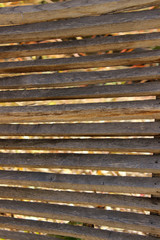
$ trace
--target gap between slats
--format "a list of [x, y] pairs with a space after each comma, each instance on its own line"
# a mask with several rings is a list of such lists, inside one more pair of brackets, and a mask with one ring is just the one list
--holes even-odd
[[50, 71], [65, 70], [69, 70], [87, 68], [114, 66], [124, 65], [129, 66], [129, 65], [138, 64], [155, 63], [160, 61], [160, 50], [154, 50], [152, 51], [142, 51], [137, 53], [137, 52], [118, 54], [120, 53], [110, 54], [96, 55], [92, 56], [65, 58], [54, 59], [38, 60], [33, 60], [14, 62], [6, 62], [0, 63], [0, 73], [22, 73], [37, 72]]

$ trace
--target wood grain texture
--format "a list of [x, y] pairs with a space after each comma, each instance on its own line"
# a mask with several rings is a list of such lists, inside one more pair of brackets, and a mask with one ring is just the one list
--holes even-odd
[[134, 240], [132, 239], [139, 240], [157, 240], [157, 238], [149, 236], [140, 236], [133, 234], [129, 234], [110, 231], [102, 230], [87, 227], [71, 226], [73, 225], [63, 224], [54, 223], [39, 221], [27, 220], [11, 218], [4, 217], [0, 217], [0, 226], [2, 227], [11, 228], [19, 230], [37, 232], [52, 234], [57, 235], [69, 236], [70, 237], [82, 238], [86, 240], [113, 240], [117, 239], [122, 240]]
[[6, 8], [2, 11], [0, 9], [0, 19], [1, 25], [14, 25], [30, 23], [50, 21], [67, 18], [74, 18], [92, 15], [97, 15], [104, 14], [112, 12], [119, 11], [130, 8], [139, 8], [149, 6], [154, 6], [159, 4], [159, 0], [143, 0], [140, 2], [137, 0], [133, 0], [129, 1], [125, 0], [116, 0], [112, 1], [108, 0], [100, 0], [97, 2], [96, 0], [92, 0], [88, 2], [87, 0], [71, 0], [73, 1], [57, 2], [59, 3], [40, 5], [34, 5], [14, 7], [10, 7]]
[[117, 82], [115, 81], [121, 82], [125, 81], [148, 80], [155, 80], [160, 79], [160, 68], [158, 67], [147, 67], [143, 68], [136, 68], [117, 70], [103, 71], [81, 72], [64, 73], [44, 74], [40, 74], [22, 75], [11, 77], [1, 77], [0, 80], [0, 88], [3, 89], [17, 89], [30, 88], [51, 87], [60, 87], [73, 86], [77, 86], [85, 84], [98, 84], [110, 82]]
[[160, 173], [160, 166], [159, 155], [154, 156], [150, 155], [132, 155], [100, 154], [43, 154], [16, 154], [0, 153], [0, 167], [8, 167], [31, 168], [47, 168], [51, 169], [55, 168], [68, 169], [84, 169], [99, 170], [118, 171], [139, 172]]
[[160, 62], [160, 50], [156, 50], [150, 51], [145, 51], [140, 52], [122, 53], [107, 54], [99, 55], [95, 55], [91, 56], [66, 58], [39, 60], [32, 60], [15, 62], [4, 62], [0, 63], [0, 73], [25, 73], [32, 72], [53, 71], [64, 70], [81, 69], [102, 67], [113, 66], [118, 66], [120, 65], [125, 66], [129, 66], [135, 64], [144, 64], [149, 63]]
[[30, 101], [35, 101], [52, 100], [75, 99], [100, 98], [104, 98], [125, 97], [148, 96], [156, 96], [160, 95], [160, 81], [155, 82], [139, 84], [128, 84], [104, 86], [96, 86], [82, 87], [54, 89], [40, 89], [30, 90], [1, 91], [0, 94], [0, 102], [7, 102]]
[[59, 238], [46, 236], [44, 235], [34, 234], [26, 233], [11, 231], [0, 230], [0, 234], [1, 238], [5, 239], [18, 240], [16, 239], [21, 240], [36, 240], [34, 239], [39, 240], [59, 240]]
[[13, 2], [18, 2], [22, 0], [0, 0], [0, 3]]
[[0, 119], [0, 123], [18, 123], [37, 122], [35, 123], [42, 122], [64, 122], [83, 121], [102, 120], [135, 119], [149, 119], [160, 118], [160, 100], [148, 100], [142, 101], [107, 102], [109, 103], [97, 103], [75, 104], [51, 105], [32, 106], [0, 107], [0, 113], [4, 117]]
[[0, 148], [3, 149], [11, 149], [34, 150], [52, 150], [73, 151], [99, 151], [122, 152], [141, 152], [160, 153], [160, 142], [158, 139], [148, 138], [139, 138], [137, 139], [64, 139], [10, 139], [0, 139]]
[[86, 205], [90, 205], [95, 207], [102, 206], [107, 206], [123, 208], [143, 210], [155, 212], [159, 212], [160, 208], [160, 203], [158, 198], [156, 199], [157, 198], [152, 199], [147, 197], [136, 197], [121, 195], [111, 194], [89, 193], [81, 192], [59, 191], [55, 191], [35, 189], [10, 187], [0, 187], [0, 197], [3, 199], [27, 200], [47, 202], [58, 203], [66, 203], [70, 204], [71, 203], [76, 205], [79, 204]]
[[159, 4], [159, 0], [143, 0], [140, 2], [137, 0], [133, 0], [129, 1], [125, 0], [116, 0], [112, 1], [108, 0], [100, 0], [97, 2], [96, 0], [92, 0], [88, 2], [87, 0], [73, 0], [71, 1], [59, 2], [52, 4], [38, 5], [34, 5], [14, 7], [9, 7], [4, 9], [0, 9], [0, 19], [1, 25], [13, 25], [33, 23], [38, 22], [51, 21], [59, 19], [71, 18], [84, 17], [82, 16], [96, 15], [105, 14], [111, 12], [120, 11], [129, 8], [138, 8], [157, 5]]
[[64, 221], [84, 222], [89, 224], [93, 224], [106, 226], [127, 229], [160, 234], [160, 216], [155, 216], [133, 213], [128, 213], [116, 211], [109, 211], [96, 208], [77, 207], [61, 205], [41, 203], [30, 203], [18, 201], [0, 200], [0, 211], [3, 213], [7, 213], [25, 215], [29, 216], [42, 217], [51, 219], [66, 220]]
[[71, 124], [73, 123], [67, 124], [31, 124], [0, 124], [0, 136], [52, 136], [94, 136], [92, 137], [99, 136], [152, 136], [159, 135], [160, 133], [160, 123], [158, 122], [134, 122], [130, 123], [124, 122], [126, 123], [120, 122], [116, 122], [112, 123], [77, 123]]
[[146, 30], [152, 29], [160, 27], [160, 9], [155, 10], [131, 12], [127, 13], [109, 14], [99, 16], [83, 17], [80, 18], [63, 20], [47, 22], [27, 24], [21, 25], [0, 27], [0, 43], [22, 42], [47, 40], [48, 39], [67, 38], [79, 36], [85, 36], [98, 35], [110, 33], [125, 32], [133, 31]]
[[67, 54], [89, 52], [97, 52], [111, 50], [119, 50], [131, 48], [137, 48], [154, 47], [159, 45], [160, 39], [160, 35], [159, 31], [154, 33], [140, 34], [136, 34], [117, 36], [97, 37], [94, 39], [88, 39], [88, 38], [81, 40], [74, 40], [58, 42], [43, 43], [33, 44], [27, 44], [8, 46], [0, 46], [0, 58], [10, 58], [17, 57], [34, 56], [38, 56], [56, 54]]
[[65, 189], [89, 191], [95, 191], [123, 193], [129, 193], [152, 194], [160, 194], [160, 182], [159, 178], [143, 177], [121, 177], [117, 176], [115, 177], [111, 176], [83, 175], [58, 174], [50, 173], [31, 172], [9, 171], [4, 171], [0, 170], [0, 184], [4, 184], [9, 186], [13, 185], [18, 186], [31, 186], [48, 188]]

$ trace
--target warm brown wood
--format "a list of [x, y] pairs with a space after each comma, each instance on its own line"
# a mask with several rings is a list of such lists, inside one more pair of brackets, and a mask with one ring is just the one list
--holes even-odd
[[23, 215], [41, 217], [52, 219], [80, 222], [84, 222], [89, 224], [106, 225], [110, 227], [114, 227], [133, 230], [155, 233], [160, 234], [160, 216], [155, 216], [133, 213], [128, 213], [116, 211], [108, 211], [100, 209], [96, 209], [83, 207], [77, 207], [61, 205], [38, 203], [31, 203], [16, 201], [0, 200], [0, 211], [3, 213], [19, 214]]
[[28, 61], [10, 62], [6, 62], [0, 63], [0, 73], [20, 73], [37, 72], [48, 71], [67, 70], [100, 67], [114, 66], [121, 65], [125, 65], [127, 66], [135, 64], [143, 64], [148, 63], [159, 62], [160, 60], [160, 50], [156, 50], [150, 51], [146, 50], [148, 51], [137, 52], [127, 53], [121, 53], [97, 55], [81, 57], [75, 58], [76, 57], [68, 58], [50, 59], [42, 60]]
[[0, 107], [0, 114], [3, 114], [3, 118], [0, 118], [0, 123], [17, 123], [34, 122], [38, 123], [39, 122], [64, 122], [83, 121], [102, 120], [135, 119], [147, 119], [160, 118], [160, 100], [148, 100], [142, 101], [143, 100], [139, 101], [116, 102], [98, 103], [74, 104], [53, 105], [29, 106], [4, 107]]
[[73, 225], [63, 224], [54, 223], [39, 221], [26, 220], [20, 219], [16, 219], [4, 217], [0, 217], [0, 226], [3, 228], [9, 228], [26, 231], [39, 232], [51, 234], [56, 235], [60, 235], [74, 237], [82, 238], [86, 240], [98, 240], [96, 239], [103, 240], [113, 240], [117, 239], [122, 240], [133, 240], [133, 238], [136, 240], [157, 240], [157, 238], [149, 236], [149, 237], [145, 236], [141, 236], [123, 233], [118, 233], [111, 231], [101, 230], [87, 227], [71, 226]]
[[17, 42], [38, 41], [50, 39], [55, 38], [68, 38], [78, 36], [82, 36], [99, 35], [109, 33], [126, 32], [130, 31], [147, 30], [156, 28], [160, 28], [160, 9], [144, 11], [131, 12], [127, 13], [109, 14], [99, 16], [85, 17], [80, 18], [63, 20], [47, 22], [27, 24], [14, 26], [0, 27], [0, 43], [4, 43]]
[[160, 212], [160, 202], [158, 198], [156, 199], [157, 198], [152, 199], [147, 197], [136, 197], [121, 195], [110, 194], [90, 193], [79, 192], [61, 191], [55, 191], [35, 189], [20, 188], [10, 187], [0, 187], [0, 197], [4, 199], [27, 200], [47, 202], [58, 203], [66, 203], [70, 204], [71, 203], [77, 205], [77, 204], [97, 206], [107, 206], [123, 208], [132, 209], [136, 209], [144, 211]]
[[0, 148], [3, 149], [12, 149], [35, 150], [53, 150], [74, 151], [99, 151], [122, 152], [141, 152], [160, 153], [160, 147], [159, 149], [160, 144], [159, 140], [150, 138], [139, 138], [137, 139], [64, 139], [29, 139], [0, 139]]
[[3, 89], [28, 88], [49, 87], [56, 87], [75, 86], [89, 84], [98, 84], [110, 82], [117, 82], [115, 81], [121, 82], [125, 81], [148, 80], [155, 80], [160, 79], [160, 68], [158, 67], [146, 67], [144, 68], [131, 68], [119, 70], [103, 71], [81, 72], [64, 73], [44, 74], [21, 75], [17, 76], [11, 77], [0, 78], [0, 88]]
[[16, 8], [10, 7], [4, 9], [0, 9], [0, 19], [1, 25], [13, 25], [33, 23], [37, 22], [52, 21], [57, 19], [72, 18], [80, 17], [84, 16], [95, 15], [105, 14], [110, 12], [123, 10], [129, 8], [139, 8], [149, 6], [159, 5], [160, 2], [157, 0], [142, 0], [141, 2], [137, 0], [133, 0], [129, 1], [125, 0], [116, 0], [112, 1], [108, 0], [99, 0], [98, 2], [95, 0], [90, 0], [89, 2], [86, 0], [71, 0], [73, 1], [60, 2], [52, 4], [38, 5], [20, 6]]
[[116, 122], [112, 123], [83, 123], [57, 124], [59, 123], [53, 124], [0, 124], [0, 136], [56, 136], [94, 136], [92, 137], [99, 136], [152, 136], [159, 135], [160, 133], [160, 123], [156, 122], [136, 122], [129, 123]]
[[22, 0], [0, 0], [0, 3], [11, 2], [17, 2]]
[[4, 184], [9, 186], [13, 185], [18, 186], [30, 186], [50, 188], [63, 189], [79, 190], [90, 191], [111, 192], [122, 193], [130, 193], [151, 194], [160, 193], [160, 183], [159, 178], [143, 177], [121, 177], [117, 176], [115, 177], [111, 176], [83, 175], [61, 174], [46, 173], [36, 172], [4, 171], [0, 170], [0, 184]]
[[20, 232], [16, 232], [10, 231], [0, 230], [0, 237], [4, 239], [19, 240], [36, 240], [34, 239], [39, 240], [59, 240], [59, 238], [46, 236], [37, 234], [24, 233]]
[[154, 33], [142, 34], [136, 34], [117, 36], [98, 37], [94, 39], [89, 39], [77, 40], [58, 42], [43, 43], [35, 44], [28, 44], [8, 46], [0, 46], [0, 58], [10, 58], [17, 57], [32, 56], [36, 56], [56, 54], [67, 54], [78, 53], [87, 52], [85, 53], [92, 52], [97, 52], [111, 50], [118, 50], [130, 48], [137, 48], [154, 47], [159, 45], [160, 39], [160, 35], [159, 31]]
[[[51, 168], [72, 169], [84, 169], [101, 170], [118, 171], [139, 172], [160, 173], [159, 155], [154, 156], [150, 155], [134, 155], [100, 154], [41, 154], [14, 154], [0, 153], [0, 167], [9, 167], [32, 168], [46, 168], [53, 169]], [[28, 143], [26, 140], [26, 144]], [[74, 141], [73, 144], [74, 146]]]
[[160, 82], [158, 81], [156, 82], [140, 84], [128, 84], [104, 86], [96, 86], [71, 88], [51, 89], [39, 89], [37, 92], [37, 89], [33, 90], [15, 91], [1, 91], [0, 94], [0, 102], [9, 102], [28, 101], [32, 101], [53, 100], [74, 99], [101, 98], [127, 97], [140, 96], [156, 96], [160, 94]]
[[0, 3], [13, 2], [18, 2], [22, 0], [0, 0]]

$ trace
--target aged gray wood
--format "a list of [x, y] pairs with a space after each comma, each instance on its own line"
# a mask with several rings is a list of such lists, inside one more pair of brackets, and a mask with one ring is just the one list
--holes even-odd
[[32, 56], [36, 56], [56, 54], [65, 54], [78, 53], [87, 52], [85, 53], [92, 52], [97, 52], [111, 50], [118, 50], [130, 48], [137, 48], [154, 47], [159, 45], [160, 39], [160, 35], [159, 31], [154, 33], [140, 34], [136, 34], [117, 36], [98, 37], [94, 39], [88, 39], [88, 38], [81, 40], [64, 41], [60, 42], [55, 42], [32, 44], [27, 44], [8, 46], [0, 46], [0, 58], [10, 58], [17, 57]]
[[143, 11], [124, 13], [100, 15], [102, 16], [83, 17], [74, 19], [61, 20], [57, 21], [27, 24], [14, 26], [0, 27], [0, 43], [21, 42], [38, 41], [56, 38], [68, 38], [78, 36], [83, 36], [98, 35], [110, 33], [125, 32], [131, 31], [146, 30], [152, 29], [160, 27], [160, 9], [155, 10]]
[[160, 140], [151, 138], [138, 138], [136, 139], [64, 139], [10, 139], [0, 139], [0, 148], [3, 149], [12, 149], [35, 150], [53, 150], [74, 151], [99, 151], [122, 152], [141, 152], [156, 153], [160, 153]]
[[37, 232], [60, 235], [74, 237], [82, 238], [86, 240], [113, 240], [117, 239], [122, 240], [134, 240], [132, 239], [139, 240], [157, 240], [157, 238], [149, 236], [148, 237], [123, 233], [116, 232], [110, 231], [102, 230], [86, 227], [74, 226], [66, 224], [50, 223], [51, 222], [36, 221], [19, 219], [3, 217], [0, 217], [0, 226], [4, 228], [11, 228], [19, 230]]
[[115, 122], [113, 123], [77, 123], [71, 124], [73, 123], [67, 124], [28, 124], [30, 125], [24, 124], [0, 124], [0, 136], [56, 136], [152, 136], [159, 135], [160, 133], [160, 123], [158, 122], [131, 122], [133, 123], [125, 122]]
[[34, 5], [14, 7], [9, 7], [4, 9], [0, 9], [0, 19], [1, 25], [13, 25], [33, 23], [37, 22], [52, 21], [57, 19], [72, 18], [80, 17], [84, 16], [95, 15], [105, 14], [110, 12], [123, 10], [129, 8], [135, 7], [138, 8], [157, 5], [160, 3], [158, 0], [142, 0], [141, 2], [137, 0], [133, 0], [129, 1], [125, 0], [116, 0], [112, 1], [108, 0], [99, 0], [98, 2], [95, 0], [90, 0], [89, 2], [86, 0], [73, 0], [71, 1], [59, 2], [54, 4]]
[[31, 101], [54, 100], [72, 99], [95, 98], [111, 98], [116, 97], [149, 96], [155, 96], [160, 95], [160, 81], [155, 82], [139, 84], [126, 84], [118, 85], [100, 86], [78, 87], [73, 88], [49, 89], [29, 90], [19, 91], [21, 90], [13, 91], [1, 91], [0, 94], [0, 102], [10, 102], [27, 101]]
[[[0, 153], [0, 167], [9, 167], [32, 168], [46, 168], [53, 169], [51, 168], [72, 169], [85, 169], [100, 170], [119, 171], [142, 172], [156, 173], [160, 173], [160, 166], [159, 155], [154, 156], [150, 155], [133, 155], [101, 154], [41, 154], [18, 154]], [[27, 140], [26, 143], [27, 145]], [[74, 141], [73, 144], [74, 146]]]
[[39, 240], [59, 240], [59, 238], [46, 236], [37, 234], [24, 233], [20, 232], [0, 230], [0, 237], [4, 239], [19, 240], [36, 240], [34, 239]]
[[131, 68], [119, 70], [102, 71], [82, 72], [65, 73], [43, 74], [22, 75], [11, 77], [5, 77], [0, 78], [0, 88], [3, 89], [14, 89], [16, 88], [21, 89], [26, 88], [49, 87], [55, 87], [76, 86], [86, 84], [98, 84], [110, 82], [117, 82], [115, 81], [121, 82], [125, 81], [148, 80], [155, 80], [160, 79], [160, 68], [158, 67], [147, 67], [143, 68]]
[[159, 234], [160, 232], [160, 216], [155, 216], [133, 213], [128, 213], [116, 211], [109, 211], [96, 208], [77, 207], [61, 205], [38, 203], [15, 201], [4, 200], [0, 200], [0, 211], [3, 213], [19, 214], [23, 215], [41, 217], [52, 219], [64, 220], [68, 221], [83, 222], [91, 224], [94, 224], [119, 228], [134, 230], [147, 232]]
[[160, 50], [156, 50], [150, 51], [146, 50], [146, 51], [126, 53], [117, 53], [111, 54], [95, 55], [91, 56], [66, 58], [39, 60], [32, 60], [15, 62], [4, 62], [0, 63], [0, 73], [24, 73], [33, 72], [52, 71], [65, 70], [93, 68], [96, 67], [102, 67], [122, 65], [127, 66], [135, 64], [142, 64], [158, 62], [160, 61]]
[[83, 175], [61, 174], [34, 172], [7, 171], [2, 171], [1, 169], [0, 174], [0, 184], [4, 184], [9, 186], [13, 185], [18, 186], [30, 186], [50, 188], [78, 190], [91, 191], [113, 192], [120, 193], [129, 193], [152, 194], [160, 194], [160, 178], [142, 177], [121, 177], [117, 176], [115, 177], [111, 176]]
[[20, 188], [10, 187], [0, 187], [0, 197], [4, 199], [27, 200], [48, 202], [57, 203], [66, 203], [70, 204], [71, 203], [76, 205], [78, 204], [87, 205], [91, 205], [96, 207], [101, 206], [107, 206], [123, 208], [131, 209], [146, 210], [146, 211], [159, 212], [160, 210], [160, 202], [158, 198], [156, 199], [157, 198], [152, 199], [147, 197], [136, 197], [121, 195], [110, 194], [90, 193], [79, 192], [61, 191], [55, 191], [35, 189]]
[[83, 121], [102, 120], [135, 119], [149, 119], [160, 118], [160, 100], [148, 100], [142, 101], [131, 101], [117, 102], [97, 103], [75, 104], [50, 105], [32, 106], [0, 107], [0, 114], [3, 114], [3, 118], [0, 118], [0, 123], [21, 123], [34, 122], [38, 123], [38, 121], [43, 122], [64, 122]]

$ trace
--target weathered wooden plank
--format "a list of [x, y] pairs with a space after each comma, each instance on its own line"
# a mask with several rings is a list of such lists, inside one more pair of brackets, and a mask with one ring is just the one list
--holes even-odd
[[10, 139], [0, 139], [0, 148], [3, 149], [12, 149], [35, 150], [53, 150], [74, 151], [100, 151], [123, 152], [143, 152], [160, 153], [160, 142], [158, 139], [148, 138], [139, 138], [137, 139], [64, 139]]
[[32, 124], [26, 125], [28, 124], [0, 124], [0, 136], [25, 136], [23, 135], [32, 136], [152, 136], [159, 135], [160, 133], [160, 123], [158, 122], [134, 122], [130, 123], [126, 122], [125, 123], [121, 122], [115, 122], [113, 123], [77, 123], [71, 124], [73, 123], [67, 124]]
[[57, 87], [72, 86], [76, 86], [86, 84], [99, 84], [109, 82], [115, 82], [143, 80], [153, 80], [160, 79], [160, 68], [158, 67], [147, 67], [143, 68], [131, 68], [119, 70], [103, 71], [81, 72], [65, 73], [43, 74], [22, 75], [11, 77], [0, 78], [0, 88], [3, 89], [28, 88], [47, 87]]
[[140, 84], [129, 84], [102, 86], [77, 87], [73, 88], [48, 89], [30, 90], [1, 91], [0, 94], [0, 102], [8, 102], [27, 101], [31, 101], [54, 100], [72, 99], [95, 98], [106, 98], [121, 97], [144, 96], [156, 96], [160, 95], [160, 83], [159, 81], [157, 82], [148, 83]]
[[100, 67], [115, 66], [123, 65], [128, 66], [135, 64], [143, 64], [148, 63], [159, 62], [160, 60], [160, 50], [156, 50], [150, 51], [146, 50], [141, 52], [121, 53], [108, 54], [89, 56], [74, 58], [76, 57], [69, 58], [65, 58], [40, 60], [36, 60], [13, 62], [4, 62], [0, 63], [0, 73], [20, 73], [37, 72], [48, 71], [69, 70], [76, 69]]
[[160, 168], [159, 155], [154, 156], [146, 155], [134, 155], [100, 154], [20, 154], [0, 153], [0, 166], [3, 167], [38, 168], [45, 168], [78, 169], [83, 169], [100, 170], [119, 171], [142, 172], [156, 173], [160, 173]]
[[4, 199], [27, 200], [47, 202], [58, 203], [66, 203], [70, 204], [70, 203], [74, 204], [91, 205], [96, 207], [99, 206], [107, 206], [123, 208], [132, 209], [136, 209], [144, 211], [160, 212], [160, 202], [158, 198], [150, 199], [152, 198], [140, 197], [136, 197], [121, 195], [110, 194], [90, 193], [79, 192], [61, 191], [55, 191], [35, 189], [20, 188], [12, 187], [0, 187], [0, 197]]
[[10, 58], [17, 57], [32, 56], [36, 56], [56, 54], [71, 54], [73, 53], [92, 52], [112, 50], [118, 50], [130, 48], [137, 48], [154, 47], [159, 45], [160, 39], [160, 35], [159, 31], [154, 33], [142, 34], [135, 34], [118, 36], [114, 36], [100, 37], [93, 39], [88, 39], [67, 41], [59, 42], [54, 42], [34, 44], [28, 44], [8, 46], [0, 46], [0, 58]]
[[44, 235], [34, 234], [28, 233], [16, 232], [10, 231], [0, 230], [0, 237], [4, 239], [19, 240], [36, 240], [34, 239], [39, 240], [59, 240], [59, 238], [46, 236]]
[[84, 0], [71, 0], [73, 1], [60, 2], [53, 4], [38, 5], [34, 5], [14, 7], [9, 7], [4, 9], [0, 9], [0, 19], [1, 25], [13, 25], [33, 23], [38, 22], [51, 21], [59, 19], [80, 17], [92, 15], [96, 15], [105, 14], [110, 12], [123, 10], [129, 8], [138, 8], [157, 5], [160, 3], [158, 0], [143, 0], [140, 2], [137, 0], [133, 0], [129, 1], [125, 0], [116, 0], [112, 1], [106, 0], [99, 0], [98, 2], [95, 0], [88, 1]]
[[80, 18], [63, 20], [47, 22], [18, 25], [14, 26], [0, 27], [0, 43], [18, 42], [38, 41], [56, 38], [68, 38], [78, 36], [82, 36], [99, 35], [109, 33], [123, 32], [143, 30], [147, 30], [160, 27], [160, 9], [155, 10], [131, 12], [127, 13], [109, 14], [99, 16], [85, 17]]
[[149, 119], [160, 118], [160, 100], [148, 100], [142, 101], [131, 101], [117, 102], [97, 103], [75, 104], [50, 105], [32, 106], [0, 107], [0, 114], [3, 114], [3, 118], [0, 118], [0, 123], [17, 123], [34, 122], [38, 123], [38, 121], [43, 122], [63, 122], [67, 121], [69, 122], [78, 121], [101, 120], [134, 119]]
[[61, 174], [34, 172], [7, 171], [2, 171], [1, 169], [0, 174], [0, 184], [19, 186], [30, 186], [61, 189], [81, 190], [88, 191], [116, 192], [123, 193], [127, 193], [156, 194], [160, 193], [160, 182], [159, 178], [143, 177], [121, 177], [117, 176], [115, 177], [111, 176], [83, 175]]
[[149, 172], [160, 173], [160, 168], [158, 158], [160, 156], [141, 156], [137, 155], [133, 156], [121, 155], [104, 155], [102, 154], [98, 155], [72, 154], [33, 154], [11, 154], [0, 154], [0, 160], [1, 158], [0, 166], [6, 167], [10, 167], [14, 165], [15, 167], [48, 168], [76, 168], [97, 170], [101, 169], [105, 170], [126, 171]]
[[22, 0], [0, 0], [0, 3], [11, 2], [17, 2]]
[[77, 207], [61, 205], [41, 203], [24, 202], [18, 201], [0, 200], [0, 212], [5, 213], [18, 214], [30, 216], [41, 217], [52, 219], [64, 220], [68, 221], [83, 222], [90, 224], [93, 224], [119, 228], [134, 230], [147, 232], [159, 234], [160, 232], [160, 216], [154, 216], [134, 213], [130, 213], [115, 211], [109, 211], [96, 208]]
[[11, 228], [19, 230], [37, 232], [46, 233], [56, 235], [67, 236], [71, 237], [82, 238], [86, 240], [113, 240], [117, 239], [122, 240], [134, 240], [132, 239], [139, 240], [157, 240], [157, 238], [149, 236], [143, 236], [132, 234], [121, 233], [110, 231], [102, 230], [86, 227], [74, 226], [66, 224], [62, 224], [54, 223], [39, 221], [28, 220], [18, 219], [14, 218], [0, 217], [0, 226], [4, 228]]

